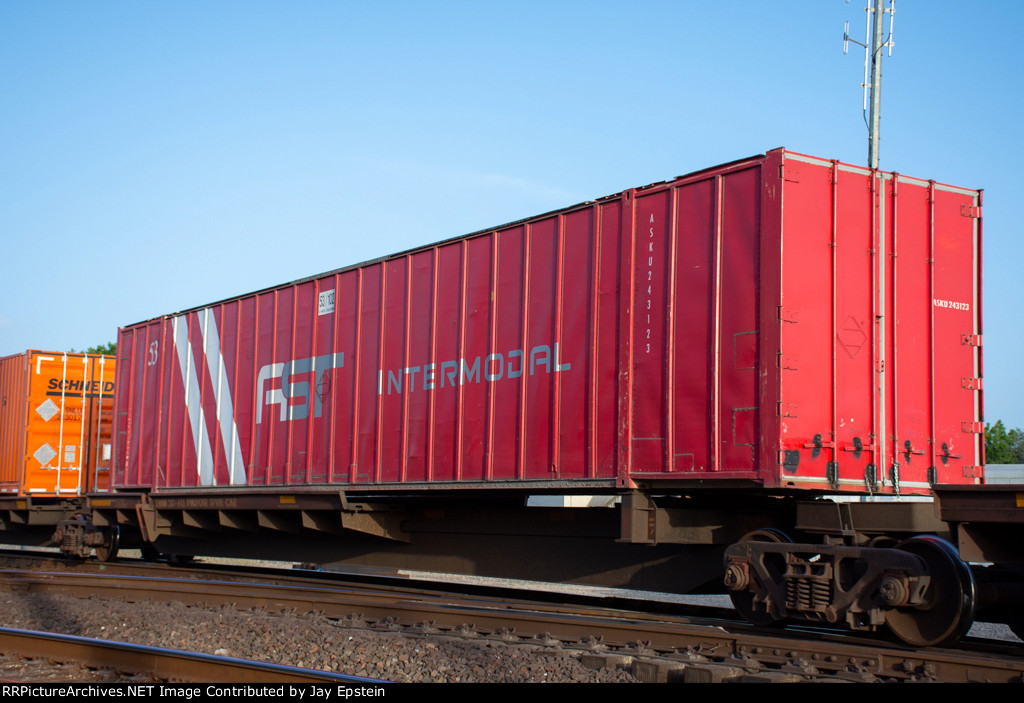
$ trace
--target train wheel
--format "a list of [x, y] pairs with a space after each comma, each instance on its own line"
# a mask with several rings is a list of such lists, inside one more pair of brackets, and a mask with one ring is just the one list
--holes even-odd
[[975, 581], [968, 565], [961, 561], [954, 547], [946, 541], [934, 536], [918, 536], [898, 544], [896, 548], [919, 556], [927, 565], [932, 580], [924, 595], [924, 603], [918, 606], [890, 610], [886, 614], [886, 623], [891, 631], [902, 641], [915, 646], [939, 646], [953, 642], [967, 633], [973, 623], [976, 606], [976, 594]]
[[[748, 589], [735, 590], [729, 589], [730, 598], [735, 609], [743, 618], [754, 625], [763, 626], [782, 624], [765, 609], [755, 608], [754, 604], [755, 594]], [[782, 531], [774, 528], [760, 528], [744, 535], [739, 542], [751, 542], [792, 543], [792, 539]]]
[[774, 528], [767, 527], [751, 531], [745, 534], [740, 540], [740, 542], [752, 541], [757, 542], [786, 543], [793, 543], [793, 541], [784, 531]]
[[103, 530], [104, 540], [103, 544], [95, 548], [97, 559], [102, 562], [110, 562], [115, 560], [119, 549], [120, 539], [119, 525], [114, 525]]

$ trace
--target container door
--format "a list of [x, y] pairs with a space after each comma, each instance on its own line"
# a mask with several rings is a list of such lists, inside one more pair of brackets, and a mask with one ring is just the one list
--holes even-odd
[[980, 473], [981, 362], [980, 355], [980, 193], [973, 191], [788, 153], [780, 176], [784, 192], [779, 372], [780, 485], [886, 494], [927, 493], [934, 482], [973, 482]]
[[113, 357], [98, 356], [90, 360], [93, 389], [88, 395], [86, 441], [87, 449], [85, 463], [86, 476], [83, 487], [86, 492], [105, 492], [111, 489], [110, 472], [112, 449], [113, 398], [115, 363]]
[[99, 392], [94, 383], [90, 361], [87, 356], [40, 352], [34, 352], [30, 358], [29, 381], [29, 410], [27, 420], [26, 447], [22, 489], [27, 494], [57, 495], [81, 493], [84, 485], [83, 469], [85, 465], [88, 435], [86, 417], [94, 395]]
[[780, 330], [779, 377], [780, 485], [802, 488], [865, 491], [878, 490], [883, 464], [883, 436], [880, 428], [885, 336], [879, 310], [883, 300], [881, 293], [882, 203], [877, 191], [882, 179], [867, 169], [787, 153], [781, 175], [783, 226], [781, 246], [782, 288], [778, 315]]
[[892, 361], [889, 367], [886, 435], [890, 440], [885, 481], [895, 490], [927, 489], [933, 483], [971, 483], [981, 476], [981, 383], [980, 254], [981, 217], [980, 192], [895, 176], [887, 182], [886, 204], [889, 209], [891, 259], [886, 313], [890, 322], [886, 330], [892, 344], [887, 345]]

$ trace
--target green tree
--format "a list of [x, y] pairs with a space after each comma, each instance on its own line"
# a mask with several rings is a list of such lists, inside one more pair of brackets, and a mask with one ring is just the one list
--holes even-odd
[[[89, 354], [100, 354], [113, 356], [116, 355], [116, 342], [108, 342], [108, 343], [91, 347], [84, 350], [84, 353]], [[80, 353], [73, 348], [68, 351], [74, 353]]]
[[85, 350], [86, 353], [93, 354], [116, 355], [116, 342], [109, 342], [104, 345], [100, 345], [89, 348]]
[[1007, 430], [1000, 419], [993, 425], [986, 423], [985, 439], [986, 443], [986, 464], [1013, 464], [1024, 463], [1024, 431], [1018, 428]]

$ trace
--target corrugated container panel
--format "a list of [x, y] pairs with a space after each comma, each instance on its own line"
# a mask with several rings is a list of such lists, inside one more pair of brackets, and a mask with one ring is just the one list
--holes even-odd
[[0, 359], [0, 492], [7, 494], [53, 496], [108, 490], [110, 481], [111, 439], [115, 361], [113, 357], [55, 352], [30, 351]]
[[980, 192], [778, 151], [345, 269], [121, 329], [116, 454], [117, 486], [128, 488], [211, 486], [381, 486], [611, 488], [715, 479], [753, 485], [891, 493], [926, 491], [930, 482], [974, 482], [981, 464]]
[[0, 358], [0, 440], [0, 490], [4, 493], [18, 493], [24, 458], [26, 454], [25, 447], [28, 404], [28, 354], [19, 354]]

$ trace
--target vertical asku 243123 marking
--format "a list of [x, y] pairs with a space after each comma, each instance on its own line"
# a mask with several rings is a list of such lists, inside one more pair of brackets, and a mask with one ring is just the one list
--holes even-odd
[[646, 324], [647, 324], [644, 341], [646, 354], [650, 354], [651, 350], [650, 337], [651, 339], [651, 326], [652, 292], [654, 265], [654, 216], [652, 212], [650, 216], [649, 238], [647, 250], [646, 289], [646, 302], [645, 306]]

